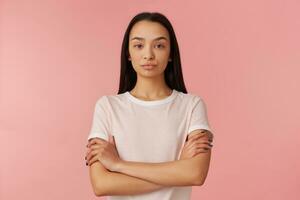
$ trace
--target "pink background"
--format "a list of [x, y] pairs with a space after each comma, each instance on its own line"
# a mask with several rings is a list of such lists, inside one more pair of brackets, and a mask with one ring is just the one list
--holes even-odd
[[138, 0], [126, 1], [53, 1], [47, 0], [24, 1], [2, 0], [0, 6], [0, 139], [0, 200], [33, 199], [53, 200], [74, 199], [99, 199], [93, 194], [84, 160], [86, 140], [91, 124], [93, 110], [96, 100], [103, 95], [117, 93], [119, 80], [121, 44], [126, 27], [133, 16], [142, 11], [158, 11], [164, 13], [170, 20], [174, 27], [179, 44], [185, 81], [188, 91], [202, 96], [206, 101], [209, 120], [215, 135], [210, 171], [203, 187], [193, 187], [192, 199], [215, 200], [245, 200], [262, 199], [267, 200], [300, 199], [299, 185], [300, 169], [299, 149], [300, 141], [299, 131], [300, 105], [299, 85], [300, 65], [300, 4], [298, 0], [256, 0], [242, 1], [238, 0], [186, 1], [142, 1]]

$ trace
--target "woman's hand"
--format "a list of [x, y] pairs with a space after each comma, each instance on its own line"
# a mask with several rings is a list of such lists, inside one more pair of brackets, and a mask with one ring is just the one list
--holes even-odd
[[200, 153], [204, 153], [211, 149], [213, 145], [212, 145], [209, 143], [213, 141], [213, 134], [208, 131], [203, 131], [205, 132], [198, 133], [188, 137], [188, 141], [186, 141], [182, 150], [179, 160], [191, 158], [199, 154]]
[[104, 140], [99, 138], [95, 138], [91, 140], [87, 146], [88, 148], [87, 156], [86, 157], [87, 163], [90, 167], [94, 162], [100, 161], [106, 169], [110, 170], [111, 171], [116, 171], [117, 168], [119, 164], [122, 160], [119, 157], [119, 155], [116, 148], [115, 141], [113, 136], [109, 135], [109, 140], [108, 142]]

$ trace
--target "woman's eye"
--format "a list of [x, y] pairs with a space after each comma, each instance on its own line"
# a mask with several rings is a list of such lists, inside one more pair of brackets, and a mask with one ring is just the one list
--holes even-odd
[[[164, 48], [165, 46], [161, 44], [159, 44], [155, 46], [158, 46], [158, 48]], [[140, 48], [144, 45], [138, 44], [136, 45], [133, 46], [139, 48]]]
[[156, 45], [159, 46], [162, 48], [164, 48], [164, 45], [160, 44]]
[[138, 48], [142, 46], [141, 44], [137, 44], [139, 45], [134, 45], [134, 47], [138, 47]]

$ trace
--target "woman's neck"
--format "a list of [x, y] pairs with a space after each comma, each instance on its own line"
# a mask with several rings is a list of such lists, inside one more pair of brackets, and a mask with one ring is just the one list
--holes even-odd
[[162, 99], [172, 94], [172, 89], [168, 87], [166, 83], [165, 82], [164, 77], [160, 78], [156, 78], [158, 79], [150, 78], [138, 78], [135, 86], [130, 92], [132, 95], [138, 98], [145, 100], [157, 100]]

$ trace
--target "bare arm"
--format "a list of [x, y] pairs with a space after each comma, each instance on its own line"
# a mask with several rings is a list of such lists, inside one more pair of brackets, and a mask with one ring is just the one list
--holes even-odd
[[[199, 154], [191, 158], [182, 160], [177, 160], [168, 162], [154, 163], [147, 163], [127, 161], [121, 161], [118, 166], [116, 170], [118, 172], [139, 178], [161, 185], [168, 186], [181, 186], [202, 185], [205, 181], [208, 171], [210, 162], [211, 154], [211, 148], [207, 152]], [[191, 135], [202, 133], [199, 129], [192, 132]]]
[[210, 161], [211, 151], [210, 149], [207, 153], [200, 154], [194, 157], [189, 159], [172, 161], [168, 162], [156, 163], [147, 163], [127, 161], [122, 161], [117, 170], [119, 172], [155, 183], [167, 186], [181, 186], [202, 185], [205, 181], [208, 170], [208, 166]]
[[[94, 193], [98, 196], [117, 195], [128, 195], [146, 193], [154, 191], [168, 186], [169, 185], [164, 185], [151, 182], [142, 178], [136, 177], [129, 175], [116, 172], [112, 172], [108, 170], [99, 162], [94, 162], [90, 167], [90, 174], [91, 182], [93, 186]], [[189, 137], [189, 144], [186, 144], [182, 152], [180, 159], [184, 159], [188, 160], [200, 152], [192, 151], [196, 149], [194, 145], [199, 135], [193, 138]], [[194, 181], [193, 183], [188, 183], [188, 185], [195, 185]], [[184, 150], [189, 148], [191, 146], [190, 150], [184, 151]], [[195, 131], [194, 134], [198, 132]], [[156, 162], [152, 164], [157, 164]], [[198, 182], [195, 183], [198, 185]]]
[[96, 196], [119, 195], [131, 195], [151, 192], [160, 189], [164, 187], [164, 186], [157, 184], [138, 178], [115, 172], [108, 171], [100, 162], [94, 162], [89, 168], [90, 177], [94, 192]]

